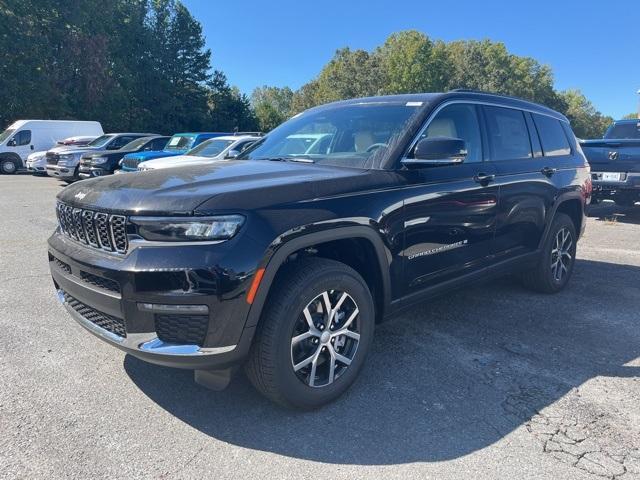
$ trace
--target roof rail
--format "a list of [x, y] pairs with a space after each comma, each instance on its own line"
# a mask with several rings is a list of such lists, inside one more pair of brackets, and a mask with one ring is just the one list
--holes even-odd
[[262, 132], [252, 132], [248, 131], [244, 132], [234, 131], [233, 134], [234, 136], [245, 135], [263, 136], [265, 134]]

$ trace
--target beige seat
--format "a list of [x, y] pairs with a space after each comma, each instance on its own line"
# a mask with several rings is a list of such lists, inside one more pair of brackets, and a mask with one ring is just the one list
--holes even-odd
[[427, 138], [442, 137], [458, 138], [457, 131], [454, 121], [450, 118], [444, 118], [440, 117], [442, 118], [437, 118], [433, 121], [432, 121], [427, 129]]
[[375, 140], [371, 132], [367, 131], [361, 131], [354, 134], [354, 144], [356, 152], [364, 152], [369, 147], [375, 143]]

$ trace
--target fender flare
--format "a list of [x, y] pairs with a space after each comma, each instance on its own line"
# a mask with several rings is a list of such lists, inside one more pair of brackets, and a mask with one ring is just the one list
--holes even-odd
[[[538, 249], [542, 248], [549, 234], [550, 229], [558, 209], [565, 202], [573, 200], [578, 200], [582, 206], [582, 215], [584, 215], [584, 201], [582, 195], [577, 191], [573, 191], [569, 192], [566, 192], [558, 196], [548, 212], [545, 228], [538, 245]], [[580, 233], [581, 232], [577, 232], [579, 237]]]
[[[382, 239], [372, 228], [363, 226], [346, 226], [348, 227], [331, 228], [327, 230], [306, 234], [287, 241], [274, 252], [266, 261], [265, 271], [260, 282], [260, 286], [252, 303], [249, 310], [245, 328], [254, 327], [258, 322], [277, 273], [284, 262], [291, 254], [301, 249], [317, 244], [335, 240], [354, 238], [365, 239], [371, 243], [377, 258], [383, 291], [383, 304], [385, 308], [389, 305], [391, 293], [389, 265]], [[271, 249], [277, 243], [273, 242], [270, 247]]]

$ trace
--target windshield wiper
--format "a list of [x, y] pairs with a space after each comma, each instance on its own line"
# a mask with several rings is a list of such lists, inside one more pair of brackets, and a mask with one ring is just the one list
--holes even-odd
[[258, 160], [279, 161], [289, 162], [308, 163], [316, 163], [313, 159], [307, 157], [293, 156], [282, 156], [280, 157], [267, 157], [261, 158]]

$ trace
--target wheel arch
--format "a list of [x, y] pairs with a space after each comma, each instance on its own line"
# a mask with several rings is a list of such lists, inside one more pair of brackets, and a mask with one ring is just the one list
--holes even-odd
[[547, 217], [544, 234], [541, 239], [538, 247], [541, 248], [549, 234], [550, 228], [557, 213], [563, 213], [569, 216], [573, 221], [576, 231], [577, 236], [580, 236], [584, 226], [584, 201], [581, 195], [576, 192], [571, 192], [558, 197]]
[[4, 153], [0, 153], [0, 164], [5, 161], [7, 160], [12, 161], [15, 165], [17, 170], [24, 166], [22, 159], [18, 154], [11, 152], [2, 152]]
[[[316, 232], [297, 237], [288, 241], [278, 248], [268, 260], [258, 289], [248, 314], [246, 327], [252, 327], [258, 324], [263, 309], [274, 284], [281, 269], [294, 255], [312, 249], [316, 249], [319, 257], [336, 259], [350, 266], [361, 274], [372, 292], [376, 309], [377, 319], [381, 318], [390, 301], [390, 284], [389, 263], [387, 259], [385, 247], [380, 237], [371, 228], [363, 226], [350, 226]], [[364, 257], [372, 263], [364, 263], [360, 262], [358, 266], [367, 265], [368, 271], [361, 268], [354, 268], [358, 265], [348, 258], [336, 256], [335, 248], [352, 242], [356, 246], [361, 246], [365, 248]]]

